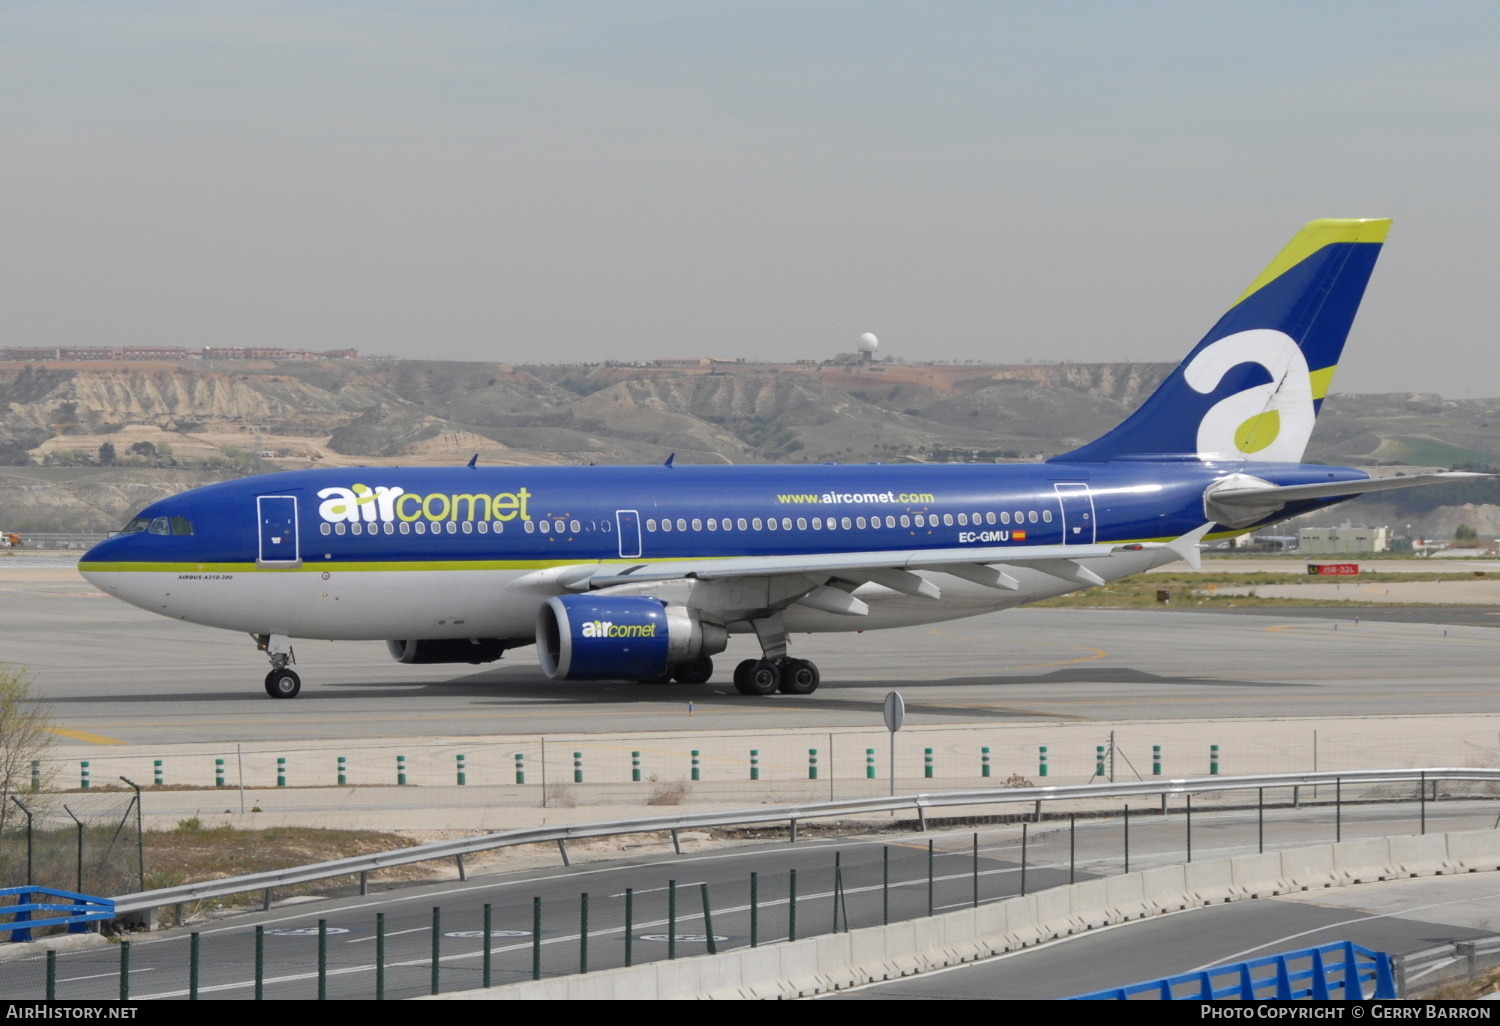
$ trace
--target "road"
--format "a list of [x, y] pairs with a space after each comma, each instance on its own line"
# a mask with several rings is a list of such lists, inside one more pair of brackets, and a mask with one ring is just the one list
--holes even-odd
[[[431, 993], [436, 933], [437, 986], [444, 993], [483, 985], [483, 906], [492, 906], [492, 983], [528, 979], [532, 971], [534, 898], [542, 899], [541, 964], [544, 975], [577, 972], [582, 965], [582, 894], [588, 893], [588, 969], [623, 965], [627, 935], [635, 964], [668, 957], [667, 936], [675, 932], [679, 957], [706, 951], [701, 885], [708, 885], [713, 931], [720, 949], [780, 939], [790, 935], [791, 870], [797, 870], [796, 930], [803, 936], [941, 912], [1018, 893], [1125, 871], [1125, 836], [1121, 820], [1084, 820], [1027, 826], [986, 827], [981, 830], [762, 843], [678, 856], [663, 854], [396, 889], [388, 892], [294, 899], [269, 911], [221, 917], [205, 909], [188, 928], [133, 937], [130, 955], [130, 995], [140, 999], [182, 998], [189, 988], [189, 933], [200, 932], [202, 998], [249, 998], [255, 993], [255, 926], [265, 928], [263, 981], [267, 998], [312, 998], [318, 992], [318, 922], [327, 923], [327, 994], [334, 998], [370, 998], [376, 993], [377, 960], [383, 963], [387, 998]], [[1246, 949], [1264, 936], [1296, 946], [1285, 918], [1246, 928], [1233, 918], [1214, 930], [1215, 944], [1152, 947], [1177, 919], [1169, 917], [1144, 924], [1149, 945], [1123, 931], [1099, 933], [1100, 942], [1122, 945], [1102, 966], [1064, 942], [1043, 989], [1036, 970], [973, 984], [992, 996], [1057, 996], [1180, 970], [1186, 952], [1214, 960], [1236, 936]], [[1193, 858], [1204, 859], [1331, 841], [1336, 828], [1331, 807], [1268, 810], [1263, 833], [1255, 809], [1193, 816]], [[119, 997], [120, 948], [113, 946], [59, 954], [57, 996], [70, 1000]], [[1136, 815], [1130, 826], [1130, 870], [1183, 860], [1187, 819], [1179, 811], [1165, 817]], [[1344, 839], [1416, 830], [1418, 807], [1407, 804], [1345, 808], [1337, 827]], [[1493, 801], [1456, 801], [1427, 806], [1427, 829], [1493, 829], [1498, 809]], [[32, 957], [0, 963], [0, 993], [17, 998], [45, 995], [45, 962]], [[1415, 927], [1396, 938], [1406, 948], [1484, 928], [1471, 918], [1451, 927]], [[925, 995], [981, 977], [936, 976], [909, 982]], [[1321, 929], [1334, 921], [1304, 903], [1297, 912], [1274, 912]], [[376, 913], [384, 913], [384, 961], [377, 958]], [[1357, 906], [1365, 890], [1351, 887], [1318, 895], [1346, 895]], [[676, 930], [670, 930], [670, 881], [676, 880]], [[625, 930], [626, 888], [631, 889], [631, 930]], [[751, 873], [756, 874], [755, 923], [752, 929]], [[1181, 920], [1188, 925], [1220, 922], [1206, 916]], [[1259, 918], [1237, 907], [1223, 915]], [[1500, 892], [1500, 880], [1485, 877], [1492, 891]], [[932, 843], [930, 891], [928, 840]]]

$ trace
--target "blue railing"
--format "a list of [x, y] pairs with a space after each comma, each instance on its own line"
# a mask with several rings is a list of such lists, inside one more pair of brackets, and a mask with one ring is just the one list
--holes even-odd
[[1075, 996], [1069, 1000], [1125, 1000], [1133, 998], [1197, 1001], [1223, 999], [1253, 1000], [1276, 999], [1344, 1000], [1398, 998], [1391, 956], [1343, 941], [1130, 985]]
[[[115, 902], [111, 899], [37, 886], [0, 888], [0, 899], [14, 897], [16, 904], [0, 904], [0, 917], [12, 916], [10, 923], [0, 922], [0, 933], [9, 932], [11, 941], [24, 942], [32, 940], [32, 929], [47, 926], [67, 925], [69, 933], [84, 933], [89, 931], [88, 923], [115, 918]], [[34, 918], [35, 913], [64, 913], [57, 917], [41, 919]], [[48, 902], [47, 898], [62, 899]]]

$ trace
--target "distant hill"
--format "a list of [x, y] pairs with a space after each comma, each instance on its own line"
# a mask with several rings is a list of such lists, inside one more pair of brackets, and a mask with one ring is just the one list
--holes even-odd
[[[112, 528], [147, 500], [201, 482], [268, 470], [327, 465], [457, 462], [477, 452], [486, 463], [650, 463], [675, 452], [680, 462], [810, 462], [1028, 460], [1062, 452], [1104, 432], [1136, 407], [1172, 368], [1166, 364], [1044, 364], [1015, 366], [807, 363], [768, 365], [717, 362], [701, 367], [537, 365], [427, 361], [329, 360], [325, 361], [29, 364], [0, 363], [0, 529], [79, 530]], [[1500, 465], [1500, 399], [1459, 401], [1421, 394], [1354, 396], [1331, 395], [1308, 454], [1311, 460], [1357, 465]]]

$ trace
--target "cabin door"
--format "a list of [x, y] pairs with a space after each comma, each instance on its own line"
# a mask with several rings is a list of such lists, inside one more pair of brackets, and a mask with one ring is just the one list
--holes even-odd
[[616, 514], [618, 533], [619, 554], [621, 558], [639, 558], [642, 552], [641, 527], [638, 511], [630, 510], [619, 510]]
[[259, 538], [258, 563], [264, 565], [287, 566], [300, 564], [300, 540], [298, 534], [297, 500], [295, 496], [258, 496], [257, 501], [257, 514]]
[[1063, 544], [1068, 545], [1080, 544], [1089, 545], [1096, 541], [1096, 513], [1090, 489], [1086, 483], [1055, 483], [1054, 488], [1060, 502], [1063, 528]]

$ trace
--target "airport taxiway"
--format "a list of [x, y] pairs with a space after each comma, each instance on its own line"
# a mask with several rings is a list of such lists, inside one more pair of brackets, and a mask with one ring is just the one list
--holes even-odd
[[1349, 715], [1483, 715], [1495, 712], [1500, 672], [1500, 609], [1264, 610], [1224, 614], [1178, 610], [1020, 609], [927, 627], [792, 638], [793, 651], [819, 662], [825, 682], [814, 696], [754, 699], [736, 694], [727, 679], [735, 661], [752, 655], [753, 641], [736, 637], [709, 686], [548, 681], [526, 648], [491, 666], [409, 666], [392, 662], [378, 642], [297, 642], [296, 653], [305, 688], [295, 701], [270, 700], [260, 685], [267, 665], [248, 637], [159, 618], [96, 591], [69, 569], [0, 572], [3, 661], [29, 668], [55, 722], [67, 730], [134, 743], [647, 731], [711, 731], [878, 726], [879, 702], [890, 689], [905, 693], [910, 725], [980, 722], [1095, 721]]

